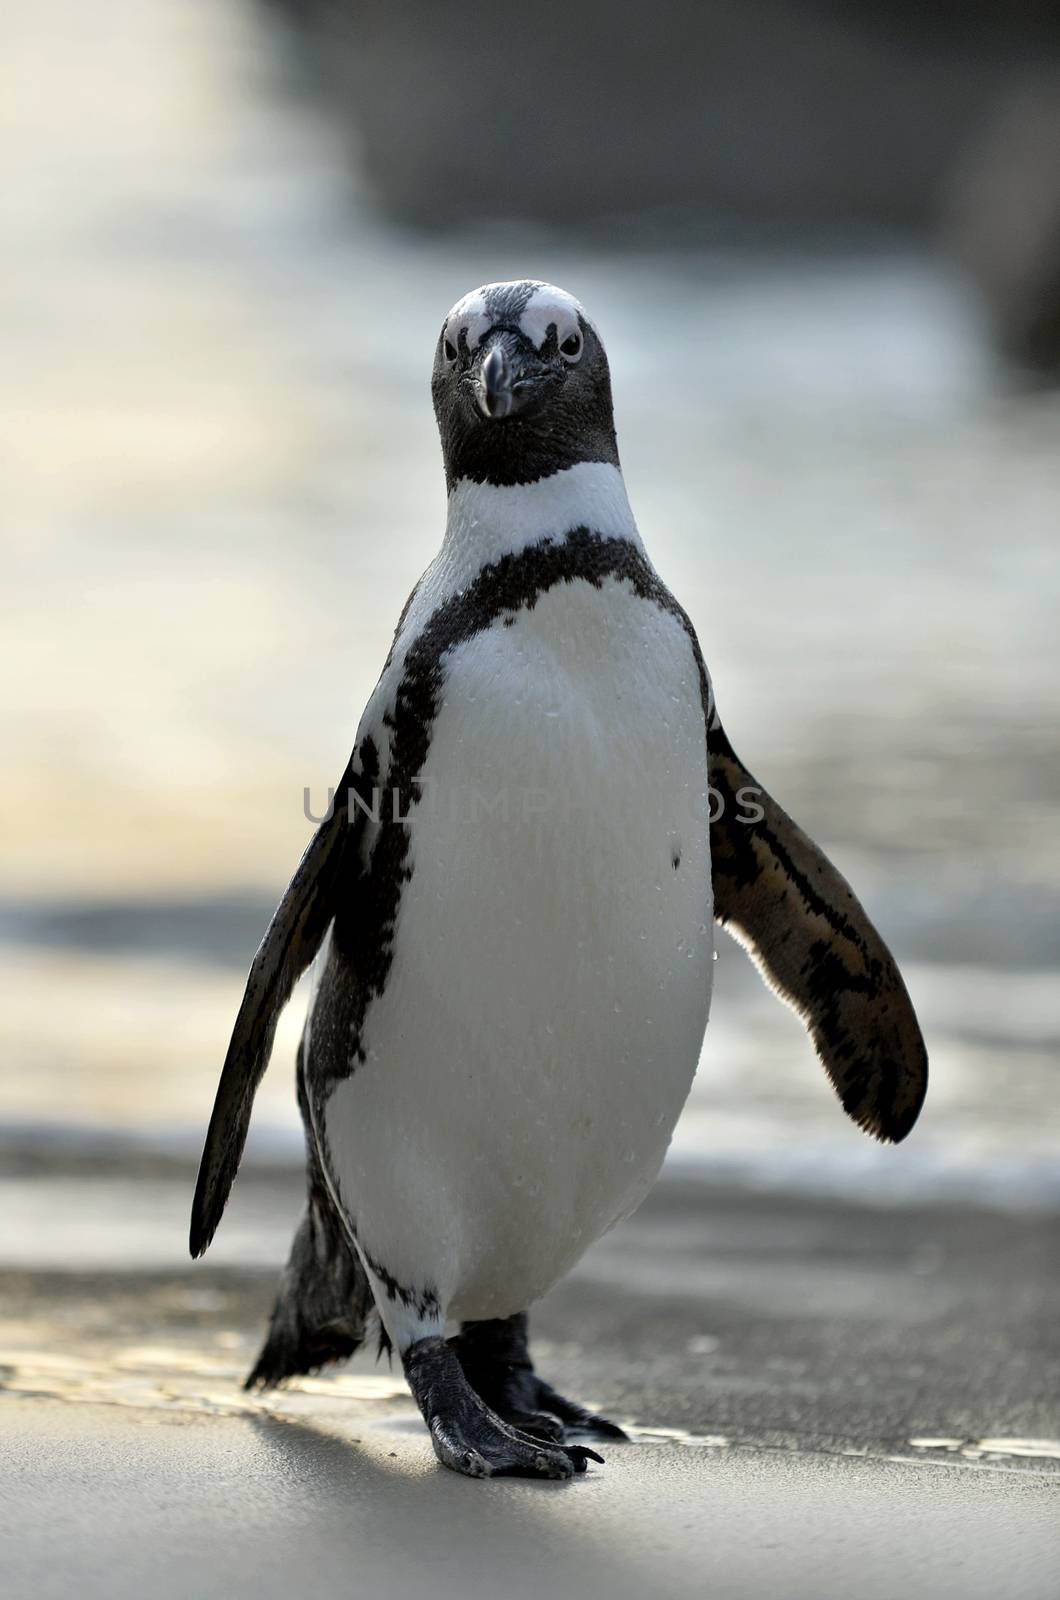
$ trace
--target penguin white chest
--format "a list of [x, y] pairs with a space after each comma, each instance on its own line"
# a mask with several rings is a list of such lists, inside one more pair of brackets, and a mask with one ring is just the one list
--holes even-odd
[[601, 583], [563, 582], [447, 651], [428, 751], [414, 795], [399, 797], [410, 828], [409, 876], [402, 889], [387, 983], [366, 1014], [361, 1040], [365, 1059], [332, 1093], [325, 1112], [331, 1176], [363, 1249], [401, 1283], [429, 1284], [444, 1310], [457, 1317], [508, 1316], [545, 1292], [601, 1233], [640, 1202], [656, 1176], [696, 1068], [709, 1008], [713, 950], [705, 723], [698, 664], [682, 620], [614, 577]]

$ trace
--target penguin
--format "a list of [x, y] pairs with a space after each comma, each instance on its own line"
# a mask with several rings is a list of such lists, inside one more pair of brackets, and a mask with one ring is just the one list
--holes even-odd
[[608, 362], [598, 329], [578, 301], [555, 285], [531, 280], [487, 284], [463, 297], [443, 321], [431, 379], [448, 495], [444, 542], [407, 602], [339, 784], [255, 956], [222, 1071], [195, 1191], [190, 1241], [193, 1258], [208, 1249], [232, 1187], [279, 1015], [300, 975], [313, 964], [312, 991], [297, 1060], [297, 1089], [307, 1148], [307, 1201], [249, 1389], [264, 1389], [352, 1354], [377, 1326], [382, 1349], [397, 1353], [441, 1464], [470, 1476], [572, 1477], [601, 1455], [572, 1438], [623, 1439], [620, 1427], [558, 1392], [536, 1373], [528, 1348], [528, 1311], [603, 1233], [639, 1205], [655, 1181], [696, 1069], [710, 1010], [716, 921], [744, 944], [766, 981], [801, 1018], [847, 1115], [878, 1140], [898, 1142], [913, 1128], [926, 1092], [928, 1058], [911, 1002], [892, 956], [842, 875], [745, 768], [725, 735], [694, 625], [652, 566], [631, 511], [619, 463]]

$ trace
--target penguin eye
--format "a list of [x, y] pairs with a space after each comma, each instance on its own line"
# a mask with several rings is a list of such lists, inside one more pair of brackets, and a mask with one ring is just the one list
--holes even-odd
[[559, 347], [561, 353], [565, 359], [572, 363], [577, 361], [582, 353], [583, 343], [580, 331], [576, 330], [563, 340]]
[[447, 336], [443, 341], [443, 350], [445, 358], [448, 362], [452, 362], [456, 360], [457, 352], [456, 348]]

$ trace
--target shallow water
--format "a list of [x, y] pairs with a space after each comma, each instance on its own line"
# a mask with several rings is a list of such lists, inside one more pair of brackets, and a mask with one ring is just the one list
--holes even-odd
[[[49, 1257], [74, 1251], [71, 1161], [102, 1151], [121, 1190], [140, 1156], [194, 1157], [247, 961], [306, 838], [302, 787], [321, 793], [340, 772], [402, 601], [440, 538], [444, 495], [426, 386], [430, 352], [445, 308], [475, 281], [530, 273], [566, 283], [593, 308], [612, 357], [625, 476], [650, 551], [699, 627], [730, 736], [761, 779], [834, 854], [895, 946], [926, 1027], [934, 1080], [921, 1125], [901, 1151], [878, 1149], [842, 1120], [800, 1030], [724, 940], [705, 1059], [672, 1159], [727, 1179], [903, 1200], [961, 1194], [1012, 1207], [1060, 1204], [1057, 1048], [1060, 1037], [1060, 774], [1056, 730], [1060, 406], [1010, 389], [991, 363], [974, 308], [941, 265], [892, 245], [832, 256], [662, 253], [507, 229], [440, 239], [399, 234], [378, 221], [344, 150], [304, 98], [260, 11], [232, 0], [117, 0], [91, 18], [71, 0], [43, 0], [8, 22], [15, 88], [5, 106], [1, 403], [4, 433], [3, 723], [0, 1088], [8, 1195], [0, 1257], [20, 1256], [27, 1217]], [[296, 1162], [300, 1145], [289, 1082], [298, 1005], [287, 1016], [258, 1111], [251, 1156]], [[39, 1162], [30, 1188], [19, 1152]]]

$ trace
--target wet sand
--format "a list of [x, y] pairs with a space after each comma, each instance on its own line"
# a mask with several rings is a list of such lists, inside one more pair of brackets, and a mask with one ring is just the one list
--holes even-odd
[[[437, 1466], [401, 1378], [366, 1352], [342, 1371], [258, 1400], [240, 1391], [273, 1289], [273, 1272], [200, 1266], [143, 1273], [5, 1273], [3, 1281], [0, 1495], [8, 1527], [20, 1530], [7, 1559], [12, 1596], [319, 1594], [685, 1594], [814, 1596], [996, 1596], [1051, 1600], [1060, 1578], [1060, 1285], [1056, 1220], [954, 1208], [889, 1210], [761, 1195], [669, 1179], [632, 1219], [599, 1244], [534, 1315], [537, 1363], [557, 1384], [629, 1424], [634, 1443], [606, 1449], [606, 1463], [571, 1485], [463, 1482]], [[286, 1209], [290, 1181], [255, 1176], [245, 1186], [244, 1203]]]
[[5, 1592], [14, 1600], [60, 1597], [223, 1596], [503, 1596], [782, 1595], [788, 1600], [857, 1595], [869, 1600], [908, 1596], [1047, 1600], [1056, 1593], [1058, 1496], [1046, 1481], [1016, 1474], [837, 1457], [636, 1445], [612, 1451], [606, 1468], [569, 1484], [473, 1483], [436, 1468], [418, 1431], [399, 1415], [379, 1421], [353, 1408], [343, 1422], [305, 1423], [273, 1418], [176, 1416], [21, 1401], [8, 1413], [0, 1485], [8, 1518], [21, 1530], [6, 1565]]

